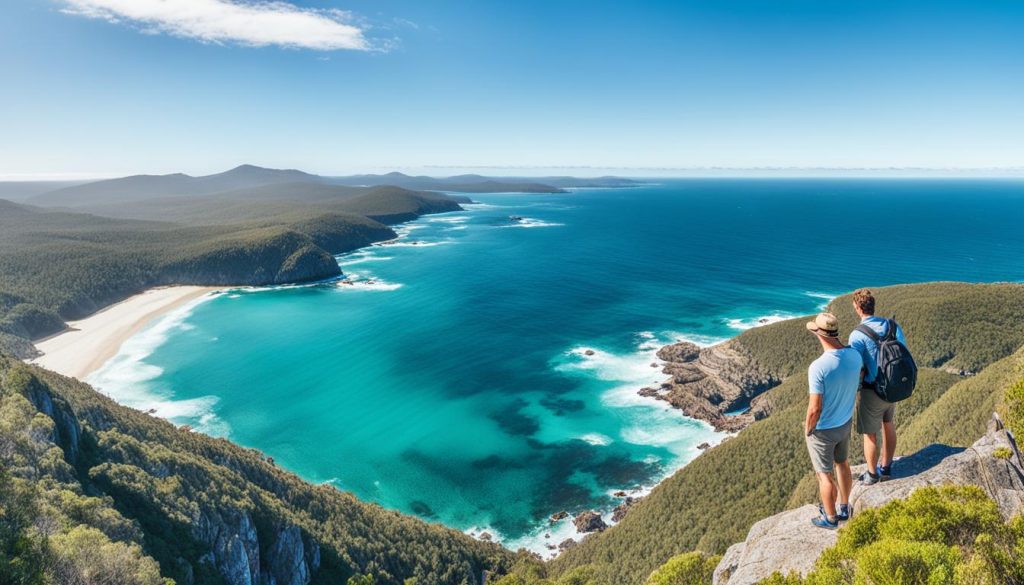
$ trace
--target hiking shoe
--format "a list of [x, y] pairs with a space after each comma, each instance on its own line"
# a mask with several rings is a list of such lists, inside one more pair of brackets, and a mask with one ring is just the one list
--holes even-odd
[[852, 516], [852, 506], [849, 504], [839, 504], [837, 512], [837, 519], [840, 521], [848, 521]]
[[[839, 504], [837, 507], [837, 512], [836, 517], [837, 521], [848, 521], [852, 515], [852, 508], [850, 504]], [[823, 505], [819, 504], [819, 512], [823, 518], [827, 516], [825, 511]]]
[[860, 484], [867, 486], [873, 485], [881, 481], [881, 476], [874, 474], [869, 471], [865, 471], [859, 478]]
[[825, 529], [829, 529], [833, 530], [838, 528], [839, 524], [838, 518], [834, 521], [830, 521], [826, 515], [822, 515], [812, 519], [811, 522], [814, 526]]
[[877, 466], [877, 473], [882, 481], [886, 481], [891, 479], [892, 471], [892, 466], [891, 464], [887, 466]]

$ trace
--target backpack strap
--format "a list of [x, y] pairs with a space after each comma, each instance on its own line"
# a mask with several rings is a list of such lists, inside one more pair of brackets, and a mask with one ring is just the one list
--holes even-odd
[[887, 326], [887, 330], [883, 340], [888, 341], [892, 341], [896, 340], [897, 336], [897, 331], [898, 325], [893, 317], [886, 320]]
[[860, 332], [869, 337], [875, 344], [879, 344], [881, 340], [880, 336], [871, 328], [866, 325], [862, 324], [856, 327], [855, 330]]

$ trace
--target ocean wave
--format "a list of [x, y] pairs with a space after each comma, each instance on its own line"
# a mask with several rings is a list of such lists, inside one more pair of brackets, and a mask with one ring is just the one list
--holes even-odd
[[730, 338], [716, 336], [677, 332], [667, 332], [665, 336], [671, 339], [670, 343], [688, 342], [703, 347], [709, 347], [728, 340]]
[[349, 266], [371, 262], [386, 261], [393, 260], [394, 257], [388, 256], [378, 256], [370, 254], [365, 254], [358, 256], [347, 256], [343, 258], [352, 258], [338, 261], [339, 266]]
[[611, 444], [614, 441], [609, 437], [600, 433], [587, 433], [577, 437], [578, 439], [594, 446], [606, 446]]
[[451, 216], [429, 217], [425, 220], [430, 223], [462, 223], [467, 221], [470, 219], [469, 216], [463, 215], [457, 216]]
[[227, 436], [230, 432], [230, 426], [216, 415], [215, 406], [219, 399], [213, 395], [187, 399], [175, 399], [159, 389], [153, 382], [163, 374], [163, 369], [146, 361], [169, 337], [173, 332], [187, 330], [193, 327], [185, 321], [199, 305], [221, 295], [214, 293], [194, 300], [162, 316], [154, 323], [126, 341], [115, 356], [86, 378], [87, 382], [120, 404], [137, 409], [178, 424], [189, 424], [197, 431], [216, 436]]
[[839, 295], [829, 293], [825, 293], [812, 291], [805, 291], [804, 294], [809, 297], [825, 301], [818, 305], [818, 309], [823, 310], [827, 309], [828, 305]]
[[740, 318], [726, 319], [725, 323], [732, 329], [741, 330], [746, 330], [783, 321], [797, 317], [798, 315], [783, 313], [775, 313], [773, 314], [749, 318]]
[[349, 291], [392, 291], [400, 288], [404, 285], [400, 283], [390, 283], [377, 279], [371, 279], [367, 280], [342, 280], [335, 284], [338, 290]]
[[525, 218], [503, 225], [495, 226], [501, 228], [531, 228], [554, 227], [564, 226], [564, 223], [550, 222], [542, 220], [530, 218]]
[[444, 245], [454, 243], [452, 240], [428, 241], [417, 240], [411, 241], [404, 241], [399, 239], [376, 243], [371, 245], [378, 247], [421, 247], [423, 248]]

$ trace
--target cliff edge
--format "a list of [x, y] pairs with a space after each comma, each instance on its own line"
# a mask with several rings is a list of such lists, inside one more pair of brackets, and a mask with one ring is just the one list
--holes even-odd
[[[934, 444], [897, 461], [892, 480], [866, 487], [855, 482], [851, 497], [855, 516], [864, 510], [881, 507], [894, 500], [904, 499], [920, 487], [950, 485], [973, 485], [979, 487], [997, 504], [1005, 520], [1024, 512], [1024, 468], [1019, 450], [1011, 433], [1003, 427], [998, 417], [993, 417], [986, 435], [966, 449]], [[779, 571], [783, 575], [795, 572], [805, 575], [812, 570], [821, 553], [836, 543], [839, 532], [814, 528], [809, 520], [819, 513], [816, 505], [807, 505], [763, 519], [752, 526], [745, 541], [735, 544], [728, 549], [714, 573], [714, 585], [752, 585]], [[854, 478], [865, 470], [862, 464], [854, 468]]]

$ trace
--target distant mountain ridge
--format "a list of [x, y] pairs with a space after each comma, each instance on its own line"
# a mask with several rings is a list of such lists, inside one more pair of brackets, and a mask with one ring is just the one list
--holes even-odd
[[399, 172], [332, 177], [316, 175], [295, 169], [271, 169], [248, 164], [244, 164], [224, 172], [202, 176], [193, 176], [181, 173], [161, 175], [135, 175], [66, 186], [53, 190], [36, 193], [24, 199], [28, 203], [41, 206], [78, 208], [175, 198], [226, 195], [230, 192], [232, 197], [248, 196], [264, 199], [305, 198], [312, 194], [335, 198], [347, 188], [360, 187], [390, 186], [419, 191], [427, 190], [472, 193], [522, 192], [529, 193], [560, 193], [569, 188], [595, 187], [618, 188], [638, 185], [637, 181], [615, 177], [584, 178], [562, 177], [548, 177], [541, 179], [521, 177], [488, 177], [472, 174], [442, 178], [407, 175]]
[[98, 181], [64, 188], [32, 196], [27, 201], [32, 204], [46, 206], [73, 206], [128, 201], [136, 201], [161, 197], [199, 196], [240, 189], [284, 183], [320, 183], [324, 181], [322, 177], [292, 169], [269, 169], [246, 164], [224, 172], [210, 175], [195, 177], [181, 173], [162, 175], [138, 175]]
[[367, 174], [342, 177], [333, 177], [332, 180], [340, 184], [369, 186], [388, 184], [413, 189], [424, 189], [463, 192], [511, 192], [556, 193], [572, 188], [620, 188], [636, 186], [641, 183], [630, 179], [608, 176], [592, 178], [581, 178], [565, 176], [531, 177], [512, 176], [492, 177], [475, 174], [465, 174], [442, 178], [421, 175], [413, 177], [397, 171], [385, 174]]

